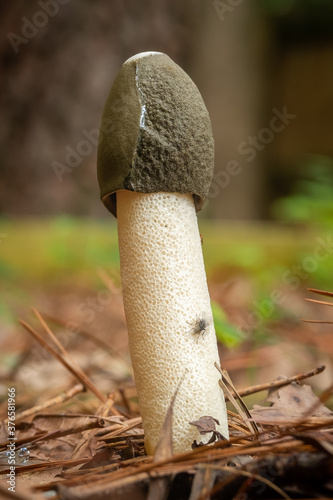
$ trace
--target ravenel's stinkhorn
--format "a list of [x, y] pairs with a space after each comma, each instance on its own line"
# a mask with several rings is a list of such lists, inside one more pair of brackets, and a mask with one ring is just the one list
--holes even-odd
[[125, 312], [129, 336], [130, 351], [145, 435], [146, 452], [152, 454], [160, 436], [166, 414], [175, 390], [179, 387], [173, 410], [173, 452], [189, 451], [194, 440], [201, 441], [210, 439], [210, 435], [203, 437], [190, 422], [207, 415], [219, 420], [217, 430], [228, 438], [228, 425], [224, 397], [218, 383], [220, 375], [214, 365], [219, 359], [196, 214], [202, 207], [208, 192], [213, 173], [214, 147], [210, 119], [198, 89], [186, 73], [165, 54], [156, 52], [145, 52], [132, 57], [125, 62], [114, 82], [104, 108], [98, 152], [98, 175], [102, 199], [105, 205], [118, 219], [119, 249]]

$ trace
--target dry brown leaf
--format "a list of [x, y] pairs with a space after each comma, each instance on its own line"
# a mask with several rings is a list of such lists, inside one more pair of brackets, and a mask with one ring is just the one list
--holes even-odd
[[88, 424], [90, 422], [96, 421], [100, 418], [95, 415], [73, 415], [69, 414], [65, 415], [59, 414], [42, 414], [34, 416], [33, 421], [35, 428], [41, 431], [46, 431], [47, 433], [51, 433], [59, 431], [64, 431], [69, 430], [73, 428], [78, 428]]
[[96, 468], [116, 462], [120, 461], [121, 457], [119, 454], [114, 453], [114, 451], [107, 448], [105, 448], [98, 451], [93, 455], [91, 459], [90, 459], [79, 468], [79, 470]]
[[220, 440], [225, 440], [224, 436], [216, 430], [216, 424], [219, 425], [219, 421], [214, 418], [210, 416], [204, 416], [197, 420], [189, 423], [189, 424], [195, 426], [200, 434], [204, 435], [208, 433], [212, 433], [212, 434], [208, 442], [204, 443], [204, 442], [197, 443], [195, 439], [192, 445], [193, 449], [206, 444], [210, 444]]
[[[311, 416], [332, 416], [333, 413], [321, 403], [318, 397], [312, 392], [312, 388], [308, 385], [301, 385], [297, 383], [290, 384], [270, 391], [263, 402], [270, 403], [270, 406], [255, 405], [251, 411], [252, 417], [257, 421], [269, 421], [288, 420], [292, 421], [301, 419], [304, 415]], [[312, 408], [315, 410], [309, 414]]]
[[200, 434], [204, 435], [205, 434], [211, 432], [216, 432], [216, 424], [219, 425], [219, 421], [216, 419], [210, 416], [204, 416], [197, 420], [189, 423], [192, 425], [196, 427]]

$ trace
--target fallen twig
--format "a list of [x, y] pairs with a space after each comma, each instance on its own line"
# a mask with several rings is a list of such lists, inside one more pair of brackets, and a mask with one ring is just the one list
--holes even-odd
[[61, 354], [52, 346], [45, 341], [42, 336], [27, 323], [21, 319], [19, 321], [24, 328], [34, 337], [41, 346], [51, 354], [59, 361], [87, 388], [94, 394], [103, 402], [105, 402], [106, 398], [93, 383], [85, 373], [79, 367], [74, 365], [73, 361], [68, 354], [66, 355], [67, 359]]
[[[56, 405], [64, 402], [72, 398], [76, 395], [86, 390], [82, 384], [78, 384], [57, 396], [41, 404], [28, 409], [20, 413], [17, 413], [15, 417], [16, 423], [21, 420], [25, 418], [29, 417], [41, 411]], [[8, 419], [3, 421], [6, 426], [8, 422]]]
[[238, 390], [238, 394], [242, 397], [269, 389], [281, 387], [289, 384], [293, 382], [298, 382], [307, 378], [309, 378], [323, 372], [326, 368], [324, 364], [318, 367], [307, 372], [295, 375], [290, 377], [282, 378], [276, 380], [268, 383], [255, 385], [248, 388]]

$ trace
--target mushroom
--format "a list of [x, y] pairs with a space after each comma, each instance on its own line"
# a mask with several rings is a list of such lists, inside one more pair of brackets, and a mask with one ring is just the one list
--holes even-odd
[[213, 174], [214, 148], [210, 119], [198, 89], [186, 73], [165, 54], [157, 52], [145, 52], [133, 56], [124, 63], [110, 90], [102, 117], [98, 150], [98, 176], [102, 201], [118, 221], [119, 252], [125, 314], [128, 328], [130, 352], [145, 435], [146, 453], [152, 454], [160, 437], [165, 417], [173, 395], [182, 380], [173, 408], [173, 452], [189, 451], [194, 439], [207, 442], [212, 435], [201, 436], [191, 422], [207, 414], [219, 421], [216, 430], [228, 439], [228, 425], [224, 396], [219, 385], [219, 374], [214, 364], [219, 358], [196, 214], [204, 204]]

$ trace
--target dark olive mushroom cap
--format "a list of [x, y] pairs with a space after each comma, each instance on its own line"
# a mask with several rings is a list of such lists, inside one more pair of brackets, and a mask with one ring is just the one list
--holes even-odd
[[98, 178], [102, 200], [108, 210], [116, 216], [116, 191], [123, 189], [142, 193], [165, 192], [192, 193], [197, 211], [201, 209], [209, 190], [214, 168], [214, 145], [209, 115], [198, 89], [187, 74], [165, 54], [156, 52], [146, 52], [132, 57], [124, 63], [113, 84], [106, 102], [101, 122], [98, 152]]

